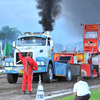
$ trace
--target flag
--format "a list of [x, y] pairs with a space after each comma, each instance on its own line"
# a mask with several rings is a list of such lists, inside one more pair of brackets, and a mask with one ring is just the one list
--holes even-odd
[[13, 46], [7, 43], [6, 43], [4, 48], [3, 55], [4, 56], [9, 57], [12, 50]]

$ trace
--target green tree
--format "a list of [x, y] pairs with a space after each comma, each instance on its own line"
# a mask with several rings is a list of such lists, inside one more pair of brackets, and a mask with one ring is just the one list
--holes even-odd
[[3, 48], [6, 42], [7, 42], [12, 45], [13, 41], [16, 41], [18, 36], [20, 35], [18, 34], [22, 34], [18, 29], [13, 27], [11, 28], [8, 26], [3, 26], [0, 31], [0, 38], [3, 42]]

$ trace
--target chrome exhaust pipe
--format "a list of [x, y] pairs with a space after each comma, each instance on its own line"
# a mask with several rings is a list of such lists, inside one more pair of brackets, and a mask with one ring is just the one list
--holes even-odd
[[46, 31], [46, 35], [49, 35], [49, 31]]

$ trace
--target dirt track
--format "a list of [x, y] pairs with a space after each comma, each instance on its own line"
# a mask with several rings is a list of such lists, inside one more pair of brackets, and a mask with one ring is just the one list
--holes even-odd
[[[37, 90], [38, 84], [38, 82], [33, 82], [33, 87], [32, 87], [34, 94], [29, 95], [27, 91], [27, 94], [23, 95], [21, 91], [22, 82], [22, 78], [19, 78], [17, 83], [15, 84], [10, 84], [7, 82], [6, 75], [0, 75], [0, 100], [34, 100], [36, 97]], [[44, 90], [44, 94], [45, 96], [49, 96], [58, 92], [58, 93], [65, 92], [69, 89], [72, 89], [74, 84], [76, 81], [76, 79], [73, 80], [69, 82], [65, 81], [59, 82], [55, 80], [51, 83], [42, 83]], [[85, 81], [87, 81], [90, 87], [91, 86], [96, 85], [100, 85], [100, 77], [96, 77], [98, 78], [89, 79], [91, 78], [85, 78]], [[52, 100], [54, 99], [49, 99]]]

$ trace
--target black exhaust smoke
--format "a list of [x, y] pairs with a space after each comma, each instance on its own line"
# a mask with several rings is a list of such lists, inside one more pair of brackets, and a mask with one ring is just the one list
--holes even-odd
[[41, 25], [42, 23], [43, 30], [46, 31], [52, 31], [53, 29], [53, 25], [55, 21], [55, 19], [61, 11], [61, 7], [60, 4], [61, 0], [36, 0], [38, 4], [37, 7], [37, 8], [41, 10], [39, 13], [39, 17], [40, 15], [42, 17], [40, 21], [39, 22]]

